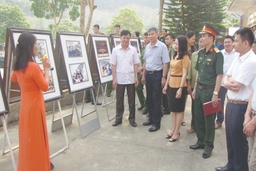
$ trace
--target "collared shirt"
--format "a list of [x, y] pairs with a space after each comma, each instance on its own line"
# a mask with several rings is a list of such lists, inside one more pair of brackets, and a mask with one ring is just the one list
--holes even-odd
[[239, 91], [234, 92], [230, 90], [227, 91], [227, 95], [229, 99], [233, 100], [237, 100], [248, 101], [251, 93], [250, 86], [252, 82], [256, 75], [256, 69], [255, 71], [256, 65], [256, 56], [252, 50], [251, 50], [247, 52], [247, 53], [240, 57], [236, 57], [228, 70], [227, 75], [231, 76], [235, 80], [243, 85], [239, 90]]
[[255, 77], [252, 83], [253, 94], [251, 106], [254, 111], [256, 111], [256, 79]]
[[216, 83], [216, 78], [218, 74], [223, 74], [223, 56], [221, 52], [216, 48], [215, 49], [213, 45], [206, 53], [206, 48], [203, 49], [198, 52], [198, 60], [196, 65], [195, 68], [198, 72], [198, 81], [197, 79], [198, 84], [203, 85], [210, 86], [214, 86]]
[[[225, 49], [221, 50], [221, 51], [224, 57], [223, 72], [223, 78], [224, 78], [233, 61], [235, 58], [239, 56], [239, 53], [235, 52], [234, 49], [230, 52], [232, 53], [225, 52], [227, 51]], [[220, 85], [224, 86], [223, 79], [222, 82], [222, 84]]]
[[191, 81], [191, 87], [194, 88], [195, 81], [196, 77], [196, 72], [197, 72], [195, 68], [198, 58], [198, 52], [200, 51], [195, 51], [197, 52], [192, 53], [191, 60], [191, 64], [188, 70], [188, 72], [187, 79]]
[[144, 57], [143, 57], [146, 63], [146, 70], [149, 71], [158, 71], [163, 69], [164, 64], [170, 62], [169, 54], [168, 53], [167, 46], [163, 43], [158, 40], [157, 40], [156, 44], [153, 47], [151, 43], [148, 44], [145, 49]]
[[135, 82], [135, 74], [134, 65], [140, 63], [140, 60], [138, 56], [137, 51], [135, 48], [130, 45], [129, 46], [126, 50], [121, 47], [123, 46], [119, 45], [113, 49], [111, 59], [110, 57], [110, 62], [111, 64], [116, 66], [116, 76], [117, 84], [134, 84]]

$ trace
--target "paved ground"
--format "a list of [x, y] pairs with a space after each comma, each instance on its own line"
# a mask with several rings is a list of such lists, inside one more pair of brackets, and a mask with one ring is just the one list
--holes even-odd
[[[226, 164], [226, 156], [225, 133], [224, 127], [216, 130], [215, 145], [212, 156], [207, 159], [202, 159], [203, 150], [193, 150], [189, 149], [189, 145], [194, 144], [196, 140], [195, 134], [188, 135], [186, 131], [190, 126], [190, 100], [188, 99], [185, 115], [186, 126], [181, 127], [181, 138], [176, 142], [172, 143], [165, 139], [165, 136], [170, 129], [171, 125], [171, 115], [163, 115], [161, 128], [158, 132], [150, 133], [146, 130], [150, 127], [142, 126], [142, 123], [147, 120], [146, 116], [141, 114], [141, 111], [136, 111], [136, 121], [138, 125], [135, 129], [128, 124], [128, 110], [126, 110], [124, 115], [123, 124], [116, 127], [112, 127], [112, 121], [108, 122], [107, 116], [105, 110], [102, 106], [98, 106], [98, 112], [101, 125], [101, 128], [86, 137], [81, 138], [76, 115], [73, 115], [73, 123], [66, 127], [69, 143], [69, 148], [51, 159], [55, 166], [54, 171], [142, 171], [165, 171], [169, 170], [176, 171], [214, 171], [216, 166], [222, 166]], [[52, 115], [48, 113], [47, 118], [51, 155], [66, 145], [65, 142], [63, 131], [50, 132], [51, 126]], [[18, 144], [18, 123], [8, 124], [8, 130], [13, 147]], [[9, 153], [0, 157], [0, 171], [9, 171], [13, 170], [10, 155]], [[110, 116], [114, 116], [115, 106], [113, 102], [108, 108]], [[3, 149], [3, 142], [4, 132], [0, 129], [0, 149]], [[86, 117], [80, 120], [84, 123], [96, 114]], [[62, 112], [67, 113], [71, 111], [71, 107], [65, 107]], [[93, 107], [90, 103], [86, 105], [86, 111]], [[18, 150], [14, 150], [14, 154], [17, 163]], [[78, 106], [78, 111], [80, 112], [81, 106]]]

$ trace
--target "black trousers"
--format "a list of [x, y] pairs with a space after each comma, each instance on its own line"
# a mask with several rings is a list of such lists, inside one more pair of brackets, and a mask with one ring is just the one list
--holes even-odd
[[227, 103], [225, 116], [226, 134], [227, 149], [228, 155], [228, 165], [227, 163], [228, 168], [232, 169], [236, 171], [248, 171], [248, 144], [246, 135], [243, 133], [243, 129], [244, 115], [248, 106], [245, 104], [235, 104]]
[[124, 96], [125, 88], [127, 89], [127, 93], [129, 106], [129, 110], [130, 114], [129, 113], [129, 118], [128, 118], [130, 122], [134, 122], [135, 120], [135, 84], [119, 84], [117, 85], [116, 94], [116, 121], [122, 121], [122, 119], [124, 111]]
[[147, 103], [149, 114], [149, 120], [156, 126], [160, 126], [161, 122], [162, 113], [161, 110], [162, 89], [161, 83], [162, 77], [162, 72], [160, 71], [150, 74], [149, 72], [146, 72], [146, 85], [147, 99]]

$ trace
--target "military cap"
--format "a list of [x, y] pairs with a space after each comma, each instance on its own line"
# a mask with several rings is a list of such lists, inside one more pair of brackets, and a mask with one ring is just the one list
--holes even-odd
[[206, 22], [202, 30], [199, 34], [208, 33], [212, 34], [214, 37], [219, 33], [209, 24], [207, 23]]

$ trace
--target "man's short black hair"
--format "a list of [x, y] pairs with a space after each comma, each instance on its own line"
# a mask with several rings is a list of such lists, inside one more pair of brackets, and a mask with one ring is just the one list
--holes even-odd
[[235, 34], [236, 35], [240, 35], [240, 36], [243, 42], [244, 41], [248, 41], [250, 46], [252, 46], [252, 45], [254, 41], [254, 37], [255, 39], [253, 31], [252, 32], [251, 28], [247, 27], [243, 27], [245, 28], [242, 28], [236, 31]]
[[113, 27], [116, 28], [114, 27], [119, 27], [120, 29], [120, 25], [118, 24], [117, 24]]
[[226, 39], [231, 39], [232, 41], [233, 42], [234, 42], [234, 38], [232, 36], [228, 35], [224, 37], [224, 41]]
[[167, 34], [167, 29], [163, 28], [162, 30], [164, 30]]
[[148, 32], [146, 32], [145, 31], [144, 36], [148, 36]]
[[170, 36], [174, 41], [175, 37], [173, 34], [169, 33], [164, 37]]
[[99, 29], [100, 29], [100, 26], [97, 24], [96, 24], [92, 27], [95, 27]]
[[120, 36], [122, 37], [123, 36], [130, 35], [131, 37], [131, 35], [130, 31], [126, 30], [122, 30]]
[[135, 32], [136, 37], [139, 37], [140, 36], [140, 32], [136, 31]]

